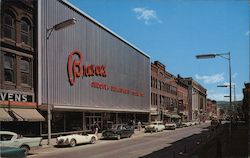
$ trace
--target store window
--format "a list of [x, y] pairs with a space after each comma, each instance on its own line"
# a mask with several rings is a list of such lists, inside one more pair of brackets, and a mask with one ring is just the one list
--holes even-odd
[[21, 21], [21, 42], [26, 44], [28, 45], [32, 45], [32, 30], [30, 21], [26, 18], [22, 18]]
[[14, 67], [15, 56], [13, 55], [9, 55], [5, 54], [4, 57], [4, 80], [6, 81], [13, 82], [14, 84], [15, 80]]
[[3, 15], [3, 19], [2, 32], [3, 37], [8, 38], [14, 40], [15, 40], [15, 31], [16, 27], [15, 22], [15, 18], [14, 13], [13, 15], [10, 11], [6, 11]]
[[21, 79], [21, 83], [29, 85], [31, 85], [31, 64], [30, 59], [24, 58], [22, 58], [20, 63]]

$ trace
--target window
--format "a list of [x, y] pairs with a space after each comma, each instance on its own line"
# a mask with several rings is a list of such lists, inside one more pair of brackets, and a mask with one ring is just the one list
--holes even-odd
[[31, 85], [31, 75], [30, 64], [29, 59], [23, 58], [22, 58], [20, 63], [21, 79], [21, 83], [29, 85]]
[[4, 80], [7, 81], [15, 83], [13, 82], [15, 82], [14, 67], [14, 57], [16, 56], [10, 55], [4, 55]]
[[10, 141], [12, 139], [13, 135], [7, 134], [1, 134], [1, 141]]
[[9, 38], [10, 39], [15, 40], [15, 20], [14, 15], [10, 12], [6, 11], [8, 12], [4, 13], [3, 18], [2, 33], [3, 37]]
[[32, 45], [32, 30], [31, 25], [28, 19], [24, 18], [22, 18], [21, 21], [21, 42], [22, 42], [28, 45]]

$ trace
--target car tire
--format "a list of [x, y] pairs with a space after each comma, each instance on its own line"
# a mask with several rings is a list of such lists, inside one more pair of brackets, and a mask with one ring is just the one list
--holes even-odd
[[90, 142], [91, 144], [95, 144], [96, 142], [96, 138], [94, 137], [92, 137]]
[[121, 138], [121, 136], [119, 135], [117, 135], [117, 140], [120, 140]]
[[29, 146], [25, 145], [24, 145], [19, 148], [24, 149], [26, 157], [28, 154], [30, 149]]
[[70, 144], [71, 147], [75, 147], [76, 145], [76, 140], [75, 139], [71, 139]]

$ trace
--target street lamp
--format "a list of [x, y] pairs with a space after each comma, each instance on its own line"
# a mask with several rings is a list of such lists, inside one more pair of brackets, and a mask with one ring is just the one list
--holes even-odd
[[48, 119], [47, 117], [48, 123], [48, 145], [51, 145], [51, 106], [49, 100], [49, 71], [48, 73], [49, 64], [48, 60], [50, 59], [48, 56], [48, 47], [47, 47], [49, 39], [50, 36], [53, 31], [53, 30], [57, 31], [65, 28], [75, 24], [76, 23], [76, 19], [75, 18], [71, 18], [71, 19], [66, 20], [59, 23], [50, 28], [46, 28], [46, 58], [47, 62], [46, 66], [47, 76], [47, 113], [48, 113], [47, 115]]
[[[235, 107], [234, 107], [236, 104], [235, 105], [236, 101], [236, 95], [235, 88], [235, 84], [232, 84], [232, 86], [234, 90], [234, 102], [233, 100], [234, 104], [232, 107], [234, 112]], [[223, 87], [227, 88], [230, 86], [228, 85], [217, 85], [217, 87]], [[229, 96], [223, 96], [226, 97], [231, 97]]]
[[[232, 81], [231, 70], [231, 54], [229, 51], [228, 53], [216, 54], [202, 54], [196, 55], [196, 58], [199, 59], [203, 59], [214, 58], [218, 56], [219, 57], [221, 57], [227, 60], [228, 60], [229, 64], [229, 95], [230, 109], [232, 106], [232, 83], [231, 79]], [[231, 120], [230, 122], [230, 136], [231, 134]]]

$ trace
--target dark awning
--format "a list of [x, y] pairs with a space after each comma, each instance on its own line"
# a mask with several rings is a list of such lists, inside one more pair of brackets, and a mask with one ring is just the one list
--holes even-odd
[[27, 109], [15, 108], [11, 108], [11, 111], [15, 117], [16, 117], [18, 121], [28, 121], [32, 122], [41, 121], [45, 121], [45, 118], [35, 109]]
[[0, 121], [13, 121], [13, 119], [4, 108], [0, 108]]

